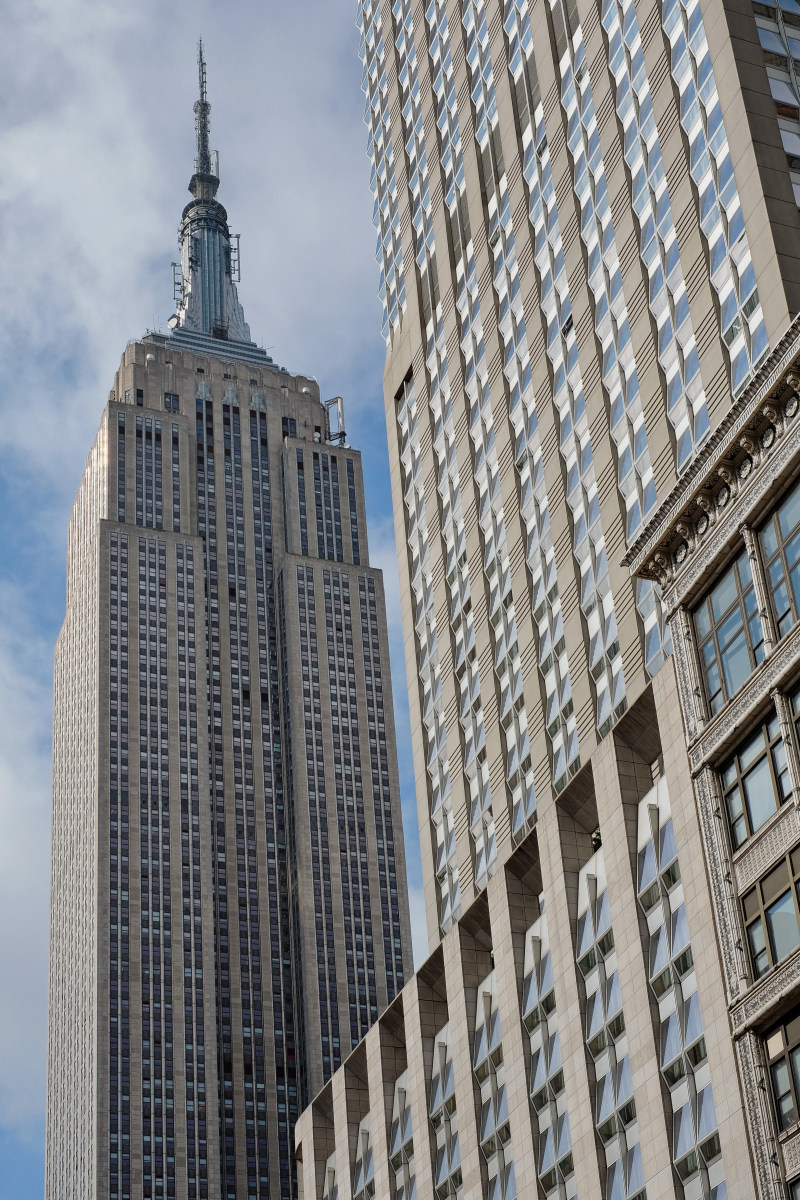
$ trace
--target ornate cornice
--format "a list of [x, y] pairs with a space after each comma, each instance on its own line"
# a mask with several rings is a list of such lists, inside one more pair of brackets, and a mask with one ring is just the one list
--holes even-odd
[[771, 458], [800, 411], [800, 376], [791, 372], [800, 359], [800, 318], [799, 314], [742, 396], [715, 430], [691, 467], [685, 472], [622, 561], [634, 575], [655, 580], [663, 589], [677, 579], [690, 559], [724, 517], [727, 521], [740, 494], [752, 486], [749, 482]]

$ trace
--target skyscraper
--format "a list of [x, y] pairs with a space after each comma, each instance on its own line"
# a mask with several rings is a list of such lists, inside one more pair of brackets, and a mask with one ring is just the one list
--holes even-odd
[[[297, 1124], [305, 1199], [376, 1195], [629, 1200], [800, 1195], [797, 842], [793, 814], [800, 781], [792, 705], [800, 668], [791, 651], [794, 510], [773, 511], [797, 466], [790, 429], [797, 402], [796, 315], [800, 309], [800, 93], [796, 70], [798, 14], [789, 2], [725, 4], [712, 0], [360, 0], [359, 15], [387, 355], [384, 379], [431, 956]], [[736, 509], [747, 530], [717, 515], [741, 491]]]
[[209, 108], [201, 47], [195, 171], [181, 225], [175, 313], [168, 334], [151, 333], [126, 347], [70, 519], [66, 616], [56, 651], [51, 949], [46, 1188], [48, 1200], [139, 1200], [144, 1197], [250, 1200], [294, 1196], [293, 1124], [300, 1105], [318, 1090], [403, 985], [411, 955], [383, 585], [369, 558], [360, 455], [346, 441], [341, 400], [323, 404], [315, 381], [279, 367], [253, 343], [237, 296], [238, 248], [217, 195], [218, 167], [209, 147]]

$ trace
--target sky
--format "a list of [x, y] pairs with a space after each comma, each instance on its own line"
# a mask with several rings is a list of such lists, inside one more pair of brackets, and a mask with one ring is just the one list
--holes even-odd
[[197, 38], [203, 36], [206, 51], [213, 148], [220, 151], [220, 198], [241, 241], [242, 280], [238, 291], [254, 338], [283, 366], [318, 378], [323, 397], [343, 394], [349, 440], [363, 451], [371, 560], [385, 572], [416, 961], [424, 958], [426, 946], [382, 391], [383, 349], [355, 0], [135, 0], [0, 0], [0, 620], [0, 1200], [38, 1200], [42, 1198], [46, 1032], [52, 653], [63, 614], [68, 513], [124, 347], [153, 327], [164, 329], [173, 309], [171, 263], [177, 256], [177, 228], [193, 166]]

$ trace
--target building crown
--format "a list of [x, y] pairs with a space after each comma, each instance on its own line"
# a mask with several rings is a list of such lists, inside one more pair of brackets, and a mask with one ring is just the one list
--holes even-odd
[[197, 152], [194, 172], [188, 188], [193, 198], [183, 211], [179, 235], [180, 263], [173, 264], [176, 312], [169, 322], [170, 329], [230, 341], [253, 344], [236, 289], [239, 273], [238, 237], [231, 236], [226, 211], [216, 198], [219, 182], [219, 155], [210, 150], [210, 105], [207, 98], [206, 64], [201, 40], [198, 49], [199, 98], [194, 104]]

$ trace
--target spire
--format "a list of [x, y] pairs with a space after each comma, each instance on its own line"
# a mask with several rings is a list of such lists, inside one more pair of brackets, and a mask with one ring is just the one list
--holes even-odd
[[238, 275], [238, 237], [233, 240], [229, 230], [226, 210], [216, 199], [219, 182], [218, 155], [210, 150], [210, 105], [207, 98], [207, 76], [203, 45], [201, 40], [198, 47], [199, 98], [194, 105], [197, 150], [194, 173], [189, 184], [189, 190], [193, 198], [183, 211], [180, 233], [181, 263], [174, 265], [177, 311], [168, 324], [173, 331], [183, 330], [224, 340], [251, 343], [250, 331], [238, 298], [235, 280]]
[[213, 199], [219, 186], [218, 163], [218, 155], [212, 155], [210, 148], [210, 105], [207, 99], [207, 76], [202, 39], [198, 45], [199, 98], [194, 105], [197, 152], [195, 163], [195, 173], [190, 184], [190, 190], [196, 198], [206, 200]]

